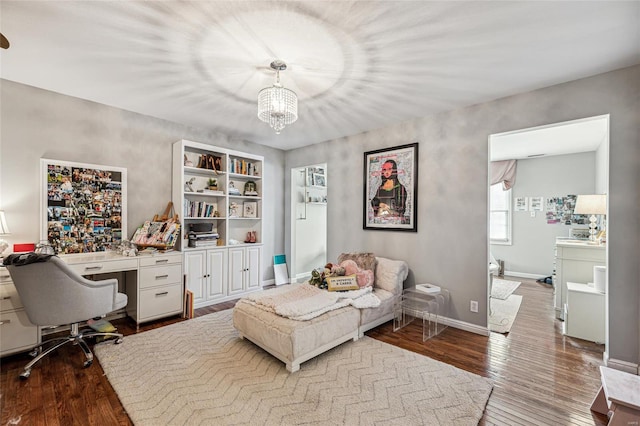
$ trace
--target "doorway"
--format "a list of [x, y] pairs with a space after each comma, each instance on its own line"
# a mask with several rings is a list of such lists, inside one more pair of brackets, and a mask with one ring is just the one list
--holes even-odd
[[[492, 161], [513, 160], [517, 162], [515, 183], [511, 189], [510, 200], [502, 225], [492, 218], [492, 189], [490, 184], [489, 193], [488, 256], [504, 261], [505, 274], [509, 276], [530, 279], [542, 279], [552, 276], [552, 281], [557, 281], [556, 272], [558, 259], [557, 242], [576, 239], [588, 227], [583, 218], [573, 215], [562, 217], [554, 208], [560, 201], [574, 203], [578, 194], [608, 194], [609, 178], [609, 115], [604, 115], [492, 135], [489, 138], [489, 176]], [[565, 329], [564, 315], [565, 301], [560, 283], [553, 282], [555, 311], [561, 328]], [[604, 299], [605, 337], [601, 343], [607, 343], [608, 311], [605, 291]], [[588, 283], [594, 271], [585, 271], [581, 281]], [[604, 266], [607, 264], [608, 252], [605, 246]], [[488, 287], [491, 292], [491, 277], [488, 272]], [[498, 235], [502, 237], [502, 241], [495, 239]], [[601, 226], [606, 224], [603, 216]], [[495, 227], [504, 227], [497, 232]]]
[[299, 167], [291, 169], [291, 203], [292, 209], [291, 216], [292, 220], [291, 233], [291, 276], [293, 282], [300, 282], [310, 278], [312, 270], [322, 267], [327, 263], [327, 208], [328, 172], [326, 163]]

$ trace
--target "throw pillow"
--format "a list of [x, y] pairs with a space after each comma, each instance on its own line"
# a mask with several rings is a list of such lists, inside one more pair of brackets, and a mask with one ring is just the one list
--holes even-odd
[[372, 286], [375, 281], [375, 274], [377, 263], [376, 257], [373, 253], [357, 252], [353, 252], [349, 253], [343, 253], [339, 255], [338, 259], [338, 263], [341, 264], [346, 260], [353, 260], [357, 265], [360, 269], [371, 271], [373, 277], [372, 282]]
[[374, 274], [372, 271], [360, 268], [358, 266], [355, 261], [348, 259], [339, 264], [345, 270], [345, 274], [349, 276], [353, 276], [356, 278], [358, 287], [361, 288], [368, 287], [372, 287], [374, 282]]

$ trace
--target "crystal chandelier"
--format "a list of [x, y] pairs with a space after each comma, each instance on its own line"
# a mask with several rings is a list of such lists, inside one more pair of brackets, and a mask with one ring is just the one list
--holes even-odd
[[295, 122], [298, 118], [297, 97], [296, 93], [283, 87], [280, 82], [280, 71], [286, 70], [286, 65], [283, 61], [275, 60], [270, 65], [276, 72], [276, 79], [273, 86], [260, 90], [258, 97], [258, 116], [261, 121], [268, 123], [274, 129], [276, 134], [280, 134], [284, 127]]

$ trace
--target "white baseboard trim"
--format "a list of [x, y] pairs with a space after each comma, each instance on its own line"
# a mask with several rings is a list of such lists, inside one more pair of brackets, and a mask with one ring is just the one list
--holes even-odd
[[640, 371], [639, 367], [640, 367], [637, 363], [633, 363], [625, 361], [614, 359], [609, 358], [608, 360], [605, 360], [605, 364], [609, 367], [618, 370], [622, 371], [636, 375], [640, 375]]
[[444, 317], [440, 318], [441, 322], [449, 326], [476, 334], [481, 335], [486, 337], [490, 335], [490, 330], [486, 327], [477, 325], [454, 319]]
[[[447, 317], [437, 317], [437, 321], [442, 324], [455, 328], [459, 329], [484, 336], [489, 336], [490, 332], [487, 327], [480, 326], [462, 321], [454, 319]], [[422, 312], [411, 309], [406, 309], [406, 312], [410, 315], [416, 318], [422, 318]], [[427, 313], [431, 321], [436, 321], [436, 315]], [[394, 316], [391, 316], [392, 321]]]
[[305, 273], [297, 274], [295, 278], [295, 282], [303, 282], [308, 280], [311, 278], [311, 274], [312, 273], [309, 272]]
[[535, 279], [544, 278], [550, 275], [544, 275], [527, 273], [515, 271], [504, 271], [504, 275], [518, 277], [531, 279]]

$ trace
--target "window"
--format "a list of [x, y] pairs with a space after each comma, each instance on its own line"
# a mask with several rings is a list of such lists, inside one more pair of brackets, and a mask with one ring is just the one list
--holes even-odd
[[511, 217], [512, 207], [511, 205], [512, 193], [511, 189], [504, 191], [502, 183], [498, 183], [490, 186], [490, 239], [492, 244], [511, 244]]

